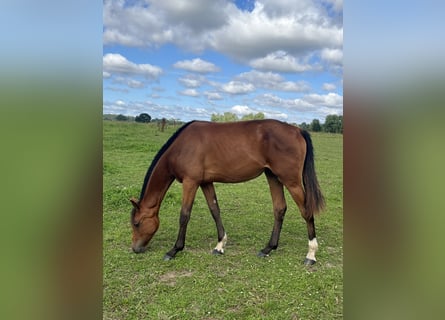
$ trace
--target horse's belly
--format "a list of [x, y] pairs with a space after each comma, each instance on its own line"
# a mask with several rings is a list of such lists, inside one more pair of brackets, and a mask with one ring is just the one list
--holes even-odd
[[210, 169], [205, 172], [204, 177], [205, 182], [212, 182], [233, 183], [247, 181], [256, 178], [264, 172], [264, 166], [254, 165], [248, 167], [244, 166], [234, 165], [228, 165], [222, 170], [214, 170]]

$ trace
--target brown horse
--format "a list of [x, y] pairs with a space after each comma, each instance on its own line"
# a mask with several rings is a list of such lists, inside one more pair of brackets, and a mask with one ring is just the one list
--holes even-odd
[[193, 121], [182, 126], [166, 143], [157, 154], [146, 174], [139, 200], [132, 198], [133, 209], [131, 213], [131, 222], [133, 231], [132, 248], [135, 253], [144, 252], [149, 242], [159, 227], [159, 208], [168, 189], [175, 179], [183, 185], [182, 207], [180, 213], [178, 237], [174, 246], [165, 256], [164, 260], [170, 260], [184, 248], [186, 232], [197, 188], [201, 187], [217, 228], [218, 242], [212, 253], [222, 255], [227, 237], [221, 218], [213, 182], [234, 183], [254, 179], [264, 172], [268, 181], [272, 198], [275, 222], [270, 239], [266, 247], [259, 252], [258, 256], [266, 256], [273, 250], [277, 248], [283, 221], [287, 207], [284, 194], [283, 185], [288, 189], [307, 224], [309, 248], [304, 264], [312, 264], [316, 262], [315, 253], [318, 247], [315, 231], [314, 214], [323, 209], [324, 202], [315, 173], [312, 142], [309, 133], [294, 126], [274, 120], [257, 120], [228, 123], [216, 123]]

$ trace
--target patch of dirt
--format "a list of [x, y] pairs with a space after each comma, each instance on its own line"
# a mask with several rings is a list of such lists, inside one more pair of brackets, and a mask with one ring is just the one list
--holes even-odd
[[171, 271], [159, 276], [159, 282], [163, 283], [169, 286], [175, 286], [176, 284], [177, 279], [183, 277], [191, 277], [193, 274], [193, 272], [187, 271], [179, 271], [181, 272], [175, 271]]

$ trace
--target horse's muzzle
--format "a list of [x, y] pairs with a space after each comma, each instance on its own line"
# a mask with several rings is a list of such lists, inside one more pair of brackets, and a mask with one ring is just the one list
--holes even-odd
[[146, 251], [146, 247], [142, 247], [142, 246], [140, 247], [132, 247], [133, 252], [137, 254], [140, 253], [142, 253]]

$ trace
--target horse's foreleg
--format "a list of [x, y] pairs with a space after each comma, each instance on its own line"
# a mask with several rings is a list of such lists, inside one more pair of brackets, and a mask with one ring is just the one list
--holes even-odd
[[223, 254], [225, 245], [227, 241], [227, 236], [225, 232], [220, 214], [220, 211], [213, 183], [208, 183], [200, 185], [203, 192], [207, 202], [209, 208], [216, 225], [218, 237], [218, 242], [216, 246], [213, 251], [213, 254]]
[[273, 250], [277, 249], [282, 226], [287, 208], [283, 189], [283, 185], [271, 171], [267, 170], [265, 172], [269, 185], [273, 203], [274, 217], [274, 225], [271, 236], [269, 242], [266, 247], [259, 252], [258, 256], [262, 257], [266, 256]]
[[185, 245], [185, 241], [187, 226], [190, 219], [191, 212], [198, 185], [190, 181], [183, 181], [183, 193], [182, 204], [179, 221], [179, 230], [177, 239], [175, 244], [173, 248], [164, 256], [164, 260], [170, 260], [174, 258], [178, 251], [182, 251]]
[[308, 252], [304, 261], [304, 264], [308, 265], [312, 265], [316, 263], [315, 253], [318, 249], [318, 243], [316, 237], [314, 218], [313, 215], [307, 215], [304, 204], [304, 192], [303, 188], [299, 185], [298, 185], [294, 187], [288, 187], [288, 189], [300, 210], [302, 216], [305, 220], [307, 225], [308, 237]]

